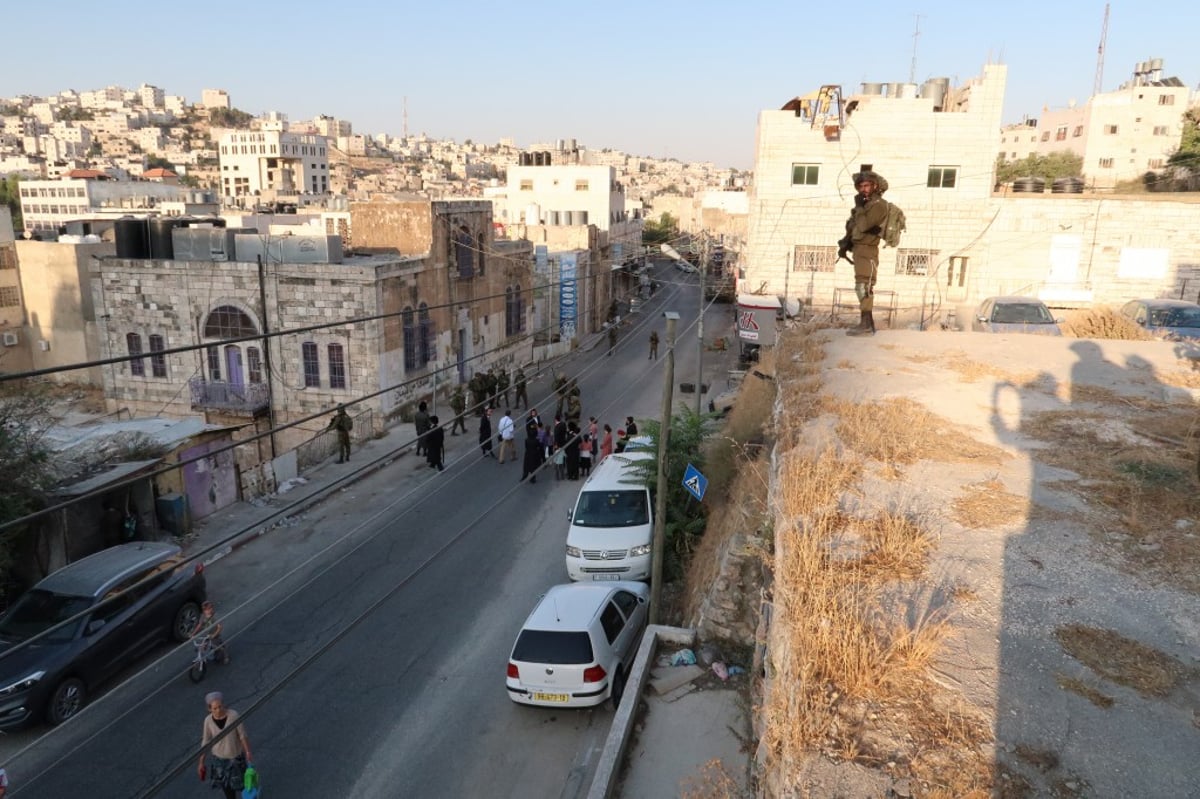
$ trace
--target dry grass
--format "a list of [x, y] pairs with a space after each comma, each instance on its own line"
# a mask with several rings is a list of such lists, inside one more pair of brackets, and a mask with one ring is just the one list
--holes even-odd
[[1200, 373], [1195, 366], [1196, 362], [1193, 360], [1193, 369], [1190, 371], [1176, 370], [1160, 373], [1155, 375], [1155, 379], [1162, 384], [1175, 387], [1194, 389], [1200, 388]]
[[733, 777], [720, 759], [712, 759], [703, 765], [695, 777], [687, 777], [682, 782], [679, 796], [683, 799], [749, 799], [749, 795], [741, 788], [738, 780]]
[[1110, 708], [1114, 703], [1114, 699], [1104, 694], [1097, 689], [1090, 686], [1078, 679], [1061, 674], [1056, 674], [1056, 681], [1060, 688], [1080, 695], [1098, 707], [1105, 709]]
[[1189, 677], [1195, 675], [1180, 662], [1171, 656], [1110, 630], [1079, 624], [1060, 626], [1055, 632], [1055, 637], [1066, 652], [1104, 678], [1137, 691], [1144, 696], [1162, 698], [1168, 696]]
[[1065, 335], [1078, 338], [1107, 339], [1153, 340], [1153, 336], [1112, 308], [1097, 308], [1066, 312], [1065, 319], [1060, 327]]
[[899, 474], [899, 467], [925, 459], [947, 462], [962, 461], [1000, 463], [1011, 456], [998, 448], [979, 443], [971, 434], [931, 412], [924, 406], [905, 397], [870, 403], [855, 403], [834, 397], [823, 397], [821, 410], [838, 416], [837, 431], [842, 441], [863, 458], [878, 461], [892, 469], [895, 476]]
[[962, 494], [952, 502], [952, 514], [954, 519], [964, 527], [971, 529], [985, 529], [1011, 525], [1024, 522], [1028, 519], [1029, 504], [1027, 499], [1007, 491], [1002, 482], [994, 477], [983, 481], [965, 486]]

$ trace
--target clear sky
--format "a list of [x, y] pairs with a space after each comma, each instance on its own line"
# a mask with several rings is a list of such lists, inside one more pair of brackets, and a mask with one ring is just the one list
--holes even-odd
[[[831, 82], [852, 93], [862, 81], [889, 82], [948, 77], [954, 85], [978, 75], [988, 61], [1008, 64], [1005, 123], [1089, 98], [1094, 82], [1105, 3], [1097, 0], [1055, 0], [858, 2], [687, 0], [512, 2], [376, 0], [200, 3], [58, 0], [50, 7], [24, 1], [4, 10], [6, 65], [0, 72], [0, 97], [150, 83], [198, 103], [202, 88], [225, 88], [235, 107], [255, 114], [275, 109], [298, 121], [321, 113], [352, 121], [356, 133], [401, 135], [406, 96], [409, 133], [489, 143], [511, 136], [518, 145], [573, 137], [584, 146], [751, 169], [757, 113]], [[1136, 62], [1163, 57], [1165, 71], [1194, 89], [1200, 81], [1199, 5], [1181, 0], [1165, 0], [1152, 7], [1130, 0], [1113, 0], [1109, 19], [1103, 85], [1107, 92], [1130, 78]]]

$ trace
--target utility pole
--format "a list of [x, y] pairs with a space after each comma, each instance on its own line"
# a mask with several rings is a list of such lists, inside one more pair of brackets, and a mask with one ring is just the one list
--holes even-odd
[[913, 36], [913, 50], [910, 68], [909, 83], [915, 83], [917, 59], [917, 50], [920, 33], [919, 25], [922, 14], [914, 14], [915, 20], [915, 28]]
[[671, 425], [671, 413], [673, 398], [674, 364], [674, 352], [676, 325], [680, 317], [677, 312], [665, 311], [667, 345], [665, 379], [658, 446], [657, 487], [652, 547], [651, 601], [649, 612], [649, 624], [658, 624], [662, 590], [663, 555], [665, 545], [665, 524], [667, 491], [666, 480], [666, 464]]
[[699, 268], [700, 280], [698, 326], [698, 344], [697, 373], [695, 410], [697, 415], [702, 413], [704, 341], [705, 291], [706, 277], [708, 261], [708, 238], [706, 234], [703, 240]]
[[270, 436], [271, 458], [277, 457], [277, 451], [273, 388], [274, 376], [271, 364], [270, 349], [271, 343], [269, 335], [269, 317], [266, 293], [265, 268], [263, 257], [260, 253], [257, 257], [257, 266], [260, 304], [261, 308], [263, 329], [262, 346], [263, 365], [265, 369], [267, 381], [268, 419]]
[[1097, 65], [1094, 82], [1093, 92], [1093, 96], [1100, 94], [1102, 90], [1105, 55], [1105, 51], [1110, 8], [1108, 3], [1106, 3], [1098, 51]]

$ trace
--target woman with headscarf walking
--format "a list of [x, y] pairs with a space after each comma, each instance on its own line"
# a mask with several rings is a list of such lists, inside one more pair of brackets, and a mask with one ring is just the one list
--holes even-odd
[[207, 778], [212, 788], [222, 789], [225, 799], [236, 799], [241, 795], [247, 765], [253, 760], [246, 731], [237, 711], [225, 706], [222, 692], [210, 692], [204, 698], [210, 714], [204, 720], [202, 730], [202, 751], [198, 765], [198, 774], [202, 782]]

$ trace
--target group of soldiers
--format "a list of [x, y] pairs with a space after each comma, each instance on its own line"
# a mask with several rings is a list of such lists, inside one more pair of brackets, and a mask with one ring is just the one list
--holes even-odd
[[579, 424], [582, 416], [581, 401], [581, 391], [576, 378], [568, 378], [566, 374], [561, 372], [556, 375], [553, 386], [557, 401], [556, 416], [563, 416], [565, 408], [565, 421]]
[[[514, 391], [516, 404], [528, 408], [527, 379], [522, 367], [518, 367], [511, 378], [506, 369], [497, 370], [493, 368], [475, 374], [466, 385], [470, 395], [470, 408], [473, 414], [478, 415], [482, 414], [485, 408], [509, 407], [510, 388]], [[468, 408], [467, 397], [462, 385], [457, 385], [449, 401], [450, 406], [455, 415], [450, 435], [457, 435], [459, 429], [466, 433], [465, 416]]]

